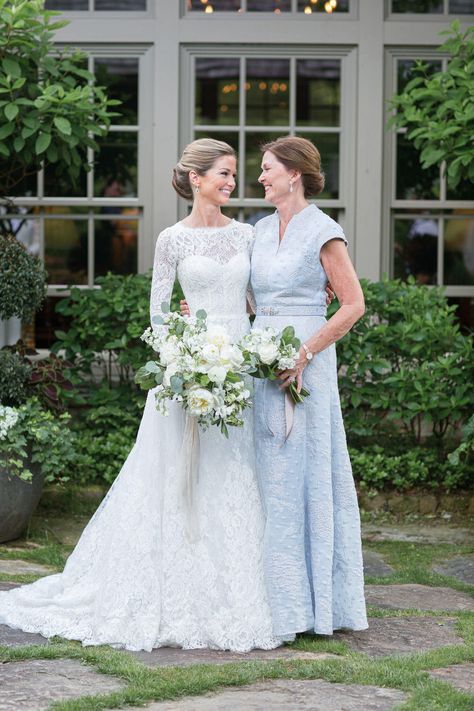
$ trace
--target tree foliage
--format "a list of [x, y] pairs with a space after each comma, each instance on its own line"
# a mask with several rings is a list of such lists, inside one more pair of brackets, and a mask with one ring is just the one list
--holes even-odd
[[15, 188], [28, 175], [47, 165], [54, 164], [58, 172], [64, 172], [72, 182], [77, 180], [81, 169], [88, 169], [86, 148], [99, 149], [96, 138], [105, 135], [114, 114], [109, 108], [121, 102], [108, 99], [102, 88], [94, 84], [94, 77], [86, 69], [86, 54], [72, 49], [59, 49], [54, 43], [55, 32], [66, 25], [67, 21], [54, 19], [59, 13], [44, 10], [44, 0], [0, 0], [0, 197], [13, 196]]
[[448, 35], [448, 39], [438, 48], [440, 52], [450, 54], [446, 70], [427, 75], [428, 66], [421, 61], [417, 61], [414, 70], [415, 75], [402, 92], [392, 97], [389, 105], [395, 111], [388, 123], [388, 127], [406, 128], [408, 138], [420, 152], [421, 165], [425, 169], [431, 166], [444, 164], [447, 169], [447, 181], [451, 188], [455, 189], [462, 179], [474, 182], [474, 151], [473, 147], [474, 125], [474, 26], [469, 27], [463, 34], [460, 27], [460, 21], [452, 21], [449, 29], [439, 34]]
[[43, 265], [39, 258], [28, 253], [25, 247], [11, 235], [0, 235], [0, 319], [6, 320], [14, 316], [28, 322], [40, 307], [44, 299], [46, 291], [46, 279], [47, 275]]

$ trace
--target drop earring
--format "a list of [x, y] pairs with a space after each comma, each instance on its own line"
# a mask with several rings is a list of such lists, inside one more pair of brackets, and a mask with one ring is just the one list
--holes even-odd
[[196, 188], [195, 192], [198, 193], [199, 193], [199, 186], [196, 186]]
[[293, 184], [290, 180], [289, 187], [289, 192], [292, 193], [293, 191]]

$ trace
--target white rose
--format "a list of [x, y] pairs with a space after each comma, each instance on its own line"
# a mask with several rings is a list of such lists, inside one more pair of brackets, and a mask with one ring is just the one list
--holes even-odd
[[178, 358], [180, 354], [180, 350], [179, 346], [177, 342], [171, 340], [167, 340], [161, 345], [160, 352], [160, 361], [163, 365], [167, 365], [174, 361]]
[[212, 344], [220, 348], [230, 343], [230, 338], [226, 330], [221, 326], [217, 324], [212, 324], [208, 326], [207, 331], [205, 335], [207, 343]]
[[228, 370], [223, 366], [215, 365], [208, 370], [207, 374], [211, 382], [217, 383], [219, 384], [223, 383], [226, 377]]
[[240, 367], [244, 360], [242, 353], [238, 347], [234, 345], [226, 345], [221, 348], [220, 353], [222, 363], [236, 369]]
[[187, 402], [190, 413], [194, 416], [206, 415], [211, 412], [214, 404], [214, 397], [211, 392], [203, 388], [198, 387], [190, 390], [187, 396]]
[[269, 365], [273, 363], [277, 359], [279, 352], [278, 347], [274, 343], [268, 342], [270, 343], [263, 343], [259, 346], [257, 351], [258, 355], [263, 363]]

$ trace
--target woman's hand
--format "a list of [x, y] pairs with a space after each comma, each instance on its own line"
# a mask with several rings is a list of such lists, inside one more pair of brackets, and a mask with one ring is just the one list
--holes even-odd
[[190, 316], [190, 310], [186, 300], [182, 299], [181, 301], [180, 299], [180, 311], [182, 316]]
[[297, 392], [300, 393], [303, 384], [302, 381], [302, 374], [309, 361], [307, 360], [305, 351], [302, 346], [300, 349], [298, 358], [295, 364], [294, 368], [283, 371], [277, 376], [282, 382], [280, 389], [283, 390], [290, 386], [294, 382], [296, 385]]
[[328, 283], [326, 287], [326, 304], [329, 306], [335, 298], [335, 294], [332, 288], [332, 286], [328, 281]]

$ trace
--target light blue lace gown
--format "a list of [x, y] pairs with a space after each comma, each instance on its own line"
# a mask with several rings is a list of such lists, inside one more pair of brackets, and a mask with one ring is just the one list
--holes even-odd
[[[264, 544], [264, 569], [275, 634], [286, 638], [308, 629], [320, 634], [332, 634], [334, 629], [347, 628], [361, 630], [367, 627], [364, 595], [359, 512], [341, 412], [337, 380], [336, 351], [334, 344], [317, 355], [304, 370], [303, 381], [310, 393], [304, 404], [295, 406], [292, 430], [287, 438], [284, 396], [276, 383], [255, 379], [255, 401], [257, 470], [266, 517]], [[273, 326], [278, 329], [291, 324], [302, 342], [325, 324], [327, 278], [319, 258], [321, 247], [330, 239], [342, 239], [347, 244], [342, 228], [314, 205], [310, 205], [292, 218], [287, 227], [284, 238], [279, 245], [279, 220], [277, 212], [257, 222], [252, 259], [251, 283], [256, 303], [255, 327]]]

